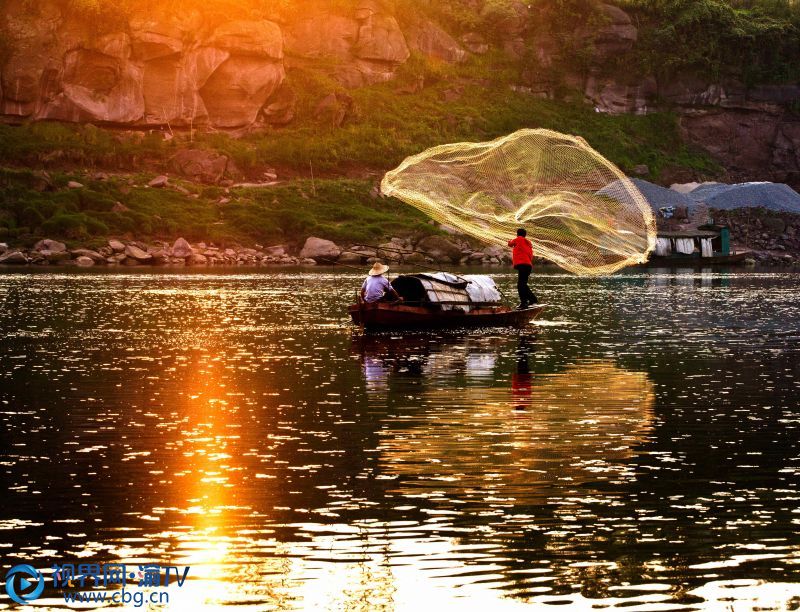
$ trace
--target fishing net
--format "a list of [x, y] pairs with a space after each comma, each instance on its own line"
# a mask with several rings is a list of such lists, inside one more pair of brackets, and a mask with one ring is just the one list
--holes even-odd
[[633, 183], [617, 168], [580, 138], [542, 129], [525, 129], [486, 143], [457, 143], [438, 146], [406, 159], [399, 167], [386, 174], [381, 185], [383, 194], [395, 197], [421, 210], [437, 221], [487, 243], [505, 246], [518, 227], [525, 227], [537, 257], [542, 257], [576, 274], [589, 275], [609, 274], [629, 265], [646, 261], [656, 242], [655, 218], [648, 203]]

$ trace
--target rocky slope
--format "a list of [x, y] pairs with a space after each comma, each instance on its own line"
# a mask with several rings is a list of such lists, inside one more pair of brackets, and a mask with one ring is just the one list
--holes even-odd
[[[100, 25], [70, 12], [62, 0], [5, 0], [0, 9], [0, 30], [5, 49], [0, 68], [0, 112], [6, 121], [53, 120], [142, 128], [153, 126], [238, 131], [290, 124], [299, 112], [298, 98], [303, 95], [292, 76], [299, 71], [315, 71], [338, 85], [311, 106], [313, 113], [328, 118], [333, 125], [343, 122], [350, 105], [346, 90], [393, 79], [400, 68], [418, 56], [434, 61], [458, 63], [494, 50], [504, 54], [520, 68], [509, 86], [537, 97], [559, 97], [565, 90], [578, 91], [601, 113], [647, 113], [660, 107], [677, 110], [685, 139], [706, 149], [727, 168], [731, 179], [767, 179], [800, 184], [800, 117], [793, 111], [800, 102], [800, 85], [763, 86], [748, 89], [735, 79], [714, 81], [687, 74], [661, 83], [654, 77], [641, 78], [613, 65], [612, 59], [635, 49], [639, 32], [627, 13], [618, 7], [601, 4], [601, 18], [588, 27], [583, 23], [570, 32], [569, 46], [592, 51], [578, 69], [572, 57], [565, 57], [564, 44], [550, 35], [526, 31], [526, 14], [532, 5], [515, 5], [521, 17], [502, 25], [503, 39], [490, 42], [479, 32], [452, 32], [421, 13], [398, 15], [376, 0], [364, 0], [340, 11], [318, 10], [287, 16], [277, 11], [267, 19], [213, 19], [199, 10], [170, 11], [166, 8], [129, 13], [124, 19]], [[410, 94], [426, 85], [421, 77], [401, 93]]]

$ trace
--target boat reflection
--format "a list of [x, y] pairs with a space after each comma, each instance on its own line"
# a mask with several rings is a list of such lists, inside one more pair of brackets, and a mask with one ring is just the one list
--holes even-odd
[[457, 394], [448, 389], [429, 387], [422, 395], [422, 412], [392, 420], [383, 432], [380, 446], [382, 470], [401, 477], [398, 491], [405, 494], [422, 489], [444, 491], [447, 499], [525, 502], [542, 495], [536, 485], [574, 486], [587, 481], [623, 482], [632, 472], [626, 462], [653, 428], [655, 394], [652, 383], [645, 373], [628, 371], [609, 361], [587, 361], [571, 365], [558, 372], [531, 374], [529, 362], [531, 347], [527, 340], [521, 340], [515, 354], [515, 367], [508, 386], [499, 387], [488, 384], [469, 384]]

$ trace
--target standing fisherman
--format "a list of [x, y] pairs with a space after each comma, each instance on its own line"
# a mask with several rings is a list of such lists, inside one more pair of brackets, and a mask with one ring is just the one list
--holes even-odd
[[533, 256], [533, 251], [532, 244], [526, 237], [527, 231], [523, 228], [517, 229], [517, 237], [509, 241], [508, 246], [513, 247], [512, 256], [512, 265], [518, 272], [518, 280], [517, 285], [520, 301], [519, 309], [526, 309], [529, 305], [538, 303], [538, 299], [528, 286], [528, 280], [532, 270]]

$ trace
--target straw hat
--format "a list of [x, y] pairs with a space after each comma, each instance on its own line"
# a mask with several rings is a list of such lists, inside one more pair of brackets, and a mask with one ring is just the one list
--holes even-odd
[[389, 270], [389, 266], [382, 264], [379, 262], [375, 262], [373, 266], [369, 272], [368, 271], [369, 276], [376, 276], [381, 275], [385, 273]]

